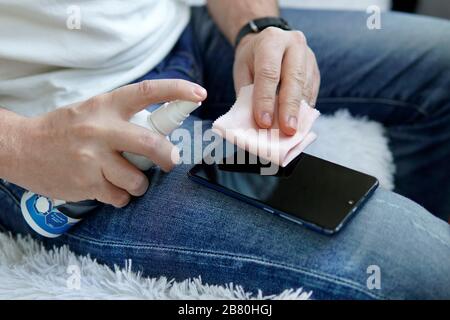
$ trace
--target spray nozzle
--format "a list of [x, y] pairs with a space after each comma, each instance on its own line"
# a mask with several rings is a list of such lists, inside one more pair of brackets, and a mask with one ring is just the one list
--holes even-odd
[[148, 115], [148, 121], [161, 135], [167, 136], [171, 134], [171, 132], [180, 127], [183, 123], [189, 116], [193, 112], [201, 106], [201, 103], [190, 102], [186, 101], [174, 101], [176, 102], [167, 103], [162, 106], [158, 109], [152, 113]]

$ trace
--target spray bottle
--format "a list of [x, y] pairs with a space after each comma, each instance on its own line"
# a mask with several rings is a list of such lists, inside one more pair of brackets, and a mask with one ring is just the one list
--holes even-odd
[[[55, 238], [62, 235], [79, 222], [87, 215], [102, 205], [99, 201], [90, 200], [74, 203], [51, 199], [29, 192], [25, 192], [21, 200], [21, 211], [26, 221], [32, 229], [42, 236], [50, 238]], [[202, 104], [184, 101], [176, 101], [174, 102], [165, 104], [152, 113], [145, 110], [135, 115], [130, 122], [148, 129], [163, 136], [169, 136], [171, 132], [180, 127], [189, 115]], [[142, 156], [126, 153], [122, 155], [141, 170], [146, 171], [153, 167], [154, 163], [150, 160]]]

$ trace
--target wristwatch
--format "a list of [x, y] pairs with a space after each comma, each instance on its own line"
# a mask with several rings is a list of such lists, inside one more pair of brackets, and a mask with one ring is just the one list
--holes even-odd
[[237, 48], [242, 39], [247, 35], [253, 33], [259, 33], [265, 29], [270, 27], [274, 27], [289, 31], [293, 30], [290, 26], [287, 21], [280, 17], [268, 17], [252, 20], [241, 29], [236, 39], [235, 46]]

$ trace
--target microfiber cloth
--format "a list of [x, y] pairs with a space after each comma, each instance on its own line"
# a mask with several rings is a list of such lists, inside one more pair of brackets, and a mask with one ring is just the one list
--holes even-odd
[[316, 109], [310, 107], [306, 102], [302, 101], [299, 111], [298, 120], [298, 132], [293, 136], [286, 136], [279, 128], [277, 110], [274, 114], [273, 125], [272, 129], [264, 130], [259, 128], [255, 121], [252, 107], [254, 85], [250, 85], [242, 88], [239, 93], [237, 101], [228, 113], [222, 116], [215, 121], [212, 130], [231, 143], [236, 145], [240, 148], [282, 167], [285, 167], [307, 148], [318, 137], [315, 133], [311, 131], [313, 124], [320, 114]]

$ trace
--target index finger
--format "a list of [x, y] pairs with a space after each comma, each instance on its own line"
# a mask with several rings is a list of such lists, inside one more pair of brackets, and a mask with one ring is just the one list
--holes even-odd
[[267, 129], [272, 127], [277, 95], [277, 91], [280, 80], [282, 59], [283, 61], [284, 50], [280, 50], [279, 47], [275, 49], [272, 45], [267, 47], [267, 50], [262, 50], [255, 58], [255, 68], [254, 101], [254, 114], [257, 124], [262, 128]]
[[135, 84], [122, 87], [110, 93], [111, 97], [112, 105], [111, 107], [118, 111], [120, 114], [128, 119], [143, 109], [153, 104], [178, 100], [182, 100], [196, 102], [200, 102], [206, 99], [207, 93], [205, 89], [197, 84], [188, 81], [176, 79], [168, 79], [166, 80], [148, 80]]

